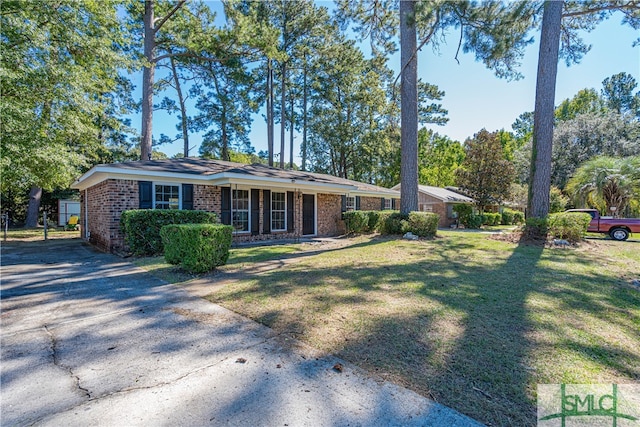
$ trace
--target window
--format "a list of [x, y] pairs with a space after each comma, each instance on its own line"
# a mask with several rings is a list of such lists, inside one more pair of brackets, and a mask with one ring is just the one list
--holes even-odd
[[392, 199], [384, 199], [384, 210], [391, 210], [392, 208]]
[[271, 195], [271, 227], [272, 231], [282, 231], [286, 229], [286, 193], [272, 192]]
[[346, 196], [346, 211], [352, 211], [356, 210], [356, 197], [354, 196]]
[[419, 206], [419, 210], [425, 212], [433, 212], [433, 206], [429, 204], [420, 204]]
[[457, 212], [453, 210], [454, 205], [452, 204], [447, 204], [447, 217], [451, 219], [456, 219], [458, 218], [458, 214]]
[[178, 185], [155, 184], [154, 199], [154, 209], [180, 209], [180, 186]]
[[249, 190], [233, 190], [232, 195], [232, 225], [236, 231], [245, 232], [249, 231]]

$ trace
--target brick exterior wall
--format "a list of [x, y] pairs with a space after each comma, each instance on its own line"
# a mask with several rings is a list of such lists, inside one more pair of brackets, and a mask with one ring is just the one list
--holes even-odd
[[[126, 252], [127, 250], [124, 240], [124, 236], [120, 228], [120, 218], [123, 211], [139, 208], [138, 180], [109, 179], [87, 189], [89, 214], [88, 219], [88, 229], [84, 230], [85, 191], [81, 191], [81, 222], [82, 236], [101, 250], [109, 252]], [[220, 213], [221, 207], [221, 192], [218, 187], [199, 185], [194, 185], [194, 209]]]
[[221, 191], [219, 187], [194, 184], [193, 188], [194, 194], [194, 204], [193, 208], [196, 210], [202, 210], [210, 212], [214, 212], [220, 215], [221, 209]]
[[329, 194], [317, 194], [316, 198], [317, 210], [317, 234], [320, 236], [335, 236], [345, 234], [345, 227], [344, 222], [342, 219], [342, 199], [341, 195]]
[[[120, 229], [120, 218], [123, 211], [139, 208], [139, 195], [137, 180], [108, 179], [81, 192], [81, 228], [83, 237], [101, 250], [118, 253], [127, 251], [123, 234]], [[316, 194], [316, 231], [318, 236], [337, 236], [345, 233], [345, 227], [342, 218], [342, 198], [340, 194]], [[264, 217], [263, 213], [264, 201], [264, 192], [260, 191], [260, 205], [259, 226], [260, 234], [238, 233], [234, 235], [234, 242], [247, 242], [286, 239], [296, 239], [300, 237], [303, 229], [302, 206], [302, 192], [294, 192], [294, 230], [262, 234]], [[221, 187], [194, 184], [194, 209], [207, 211], [221, 214]], [[381, 197], [361, 197], [360, 208], [364, 210], [381, 210]], [[88, 210], [88, 228], [84, 223], [86, 207]]]
[[[89, 188], [82, 192], [81, 211], [81, 224], [83, 237], [102, 250], [112, 252], [124, 250], [124, 236], [120, 229], [120, 216], [123, 211], [138, 208], [139, 200], [137, 180], [121, 180], [109, 179]], [[85, 207], [88, 207], [88, 228], [84, 228]], [[85, 204], [85, 194], [88, 196]]]
[[438, 226], [442, 228], [447, 228], [451, 225], [456, 223], [456, 219], [447, 217], [447, 204], [439, 199], [423, 193], [419, 191], [419, 209], [424, 211], [423, 205], [430, 209], [428, 210], [439, 215], [439, 222]]
[[360, 210], [366, 210], [364, 211], [375, 210], [381, 210], [381, 198], [379, 197], [360, 197]]

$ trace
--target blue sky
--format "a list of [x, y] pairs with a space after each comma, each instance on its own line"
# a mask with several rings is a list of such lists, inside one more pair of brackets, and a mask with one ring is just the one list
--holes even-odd
[[[517, 81], [508, 81], [498, 78], [480, 62], [476, 62], [473, 54], [459, 54], [459, 65], [454, 58], [458, 39], [452, 33], [447, 45], [442, 45], [439, 53], [434, 53], [430, 46], [424, 47], [418, 56], [418, 74], [422, 80], [436, 85], [446, 92], [441, 104], [449, 111], [449, 123], [444, 126], [428, 126], [439, 133], [461, 142], [483, 128], [492, 131], [502, 129], [511, 131], [511, 125], [521, 113], [533, 110], [534, 103], [539, 36], [536, 32], [534, 42], [528, 48], [520, 69], [525, 78]], [[640, 47], [631, 47], [640, 34], [627, 25], [621, 25], [622, 14], [615, 14], [609, 19], [601, 23], [593, 32], [582, 32], [583, 39], [593, 47], [579, 64], [567, 67], [563, 61], [559, 62], [555, 105], [565, 99], [573, 97], [580, 89], [593, 88], [599, 91], [604, 79], [620, 72], [630, 73], [640, 84]], [[175, 128], [178, 118], [158, 111], [153, 114], [154, 137], [158, 138], [161, 132], [173, 137], [177, 132]], [[257, 152], [266, 149], [266, 125], [261, 113], [254, 115], [250, 139]], [[183, 144], [181, 140], [169, 145], [165, 145], [155, 148], [171, 156], [182, 151]], [[191, 135], [191, 144], [197, 146], [190, 152], [197, 155], [200, 139], [198, 135]], [[301, 137], [297, 135], [294, 142], [295, 156], [299, 164], [299, 146]], [[139, 97], [141, 74], [134, 76], [134, 83], [138, 88], [135, 95]], [[399, 71], [399, 59], [397, 54], [389, 65]], [[133, 126], [139, 130], [140, 116], [132, 116]], [[275, 133], [278, 147], [280, 128], [276, 125]], [[211, 2], [213, 8], [219, 11], [217, 2]]]

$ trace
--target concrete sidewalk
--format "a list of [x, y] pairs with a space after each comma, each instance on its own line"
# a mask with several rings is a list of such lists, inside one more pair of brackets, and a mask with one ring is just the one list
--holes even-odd
[[[202, 299], [177, 286], [166, 284], [120, 258], [97, 252], [76, 239], [33, 243], [6, 243], [2, 245], [1, 292], [1, 425], [102, 426], [171, 425], [194, 426], [476, 426], [480, 424], [452, 410], [395, 385], [372, 378], [356, 367], [333, 356], [323, 354], [299, 342], [276, 334], [268, 328]], [[338, 362], [343, 365], [342, 373], [333, 368]]]

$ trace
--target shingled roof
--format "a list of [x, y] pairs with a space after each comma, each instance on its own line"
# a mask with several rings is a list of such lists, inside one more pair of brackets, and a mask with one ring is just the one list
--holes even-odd
[[258, 179], [263, 182], [271, 180], [279, 182], [287, 181], [311, 185], [334, 186], [346, 192], [376, 193], [390, 197], [399, 197], [399, 192], [374, 185], [323, 174], [303, 171], [285, 170], [261, 164], [255, 164], [249, 165], [218, 160], [212, 160], [197, 158], [180, 158], [157, 160], [124, 162], [120, 163], [97, 165], [77, 180], [72, 187], [81, 189], [94, 184], [98, 175], [103, 175], [105, 180], [110, 175], [125, 175], [152, 176], [156, 174], [166, 177], [171, 175], [182, 176], [191, 176], [200, 180], [206, 180], [215, 185], [217, 179], [225, 178], [228, 180], [233, 178], [251, 180]]
[[[418, 186], [419, 191], [447, 203], [474, 203], [473, 199], [459, 193], [444, 188], [422, 185]], [[399, 191], [401, 187], [399, 183], [395, 186], [391, 188]]]

